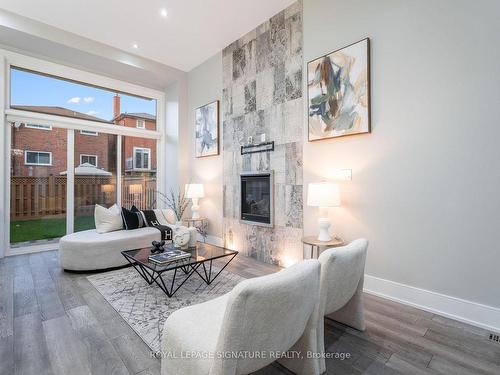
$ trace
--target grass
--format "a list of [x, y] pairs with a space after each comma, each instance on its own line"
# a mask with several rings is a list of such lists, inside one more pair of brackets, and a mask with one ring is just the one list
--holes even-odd
[[[64, 236], [66, 233], [66, 218], [45, 218], [40, 219], [21, 221], [12, 221], [10, 227], [10, 239], [11, 243], [58, 238]], [[94, 220], [94, 216], [75, 217], [75, 232], [95, 228]]]

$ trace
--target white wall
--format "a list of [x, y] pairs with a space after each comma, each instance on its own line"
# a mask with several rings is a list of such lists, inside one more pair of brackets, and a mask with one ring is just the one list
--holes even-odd
[[[304, 138], [304, 184], [330, 177], [338, 168], [351, 168], [354, 180], [342, 183], [343, 206], [330, 212], [337, 233], [348, 240], [363, 236], [371, 240], [366, 272], [376, 288], [386, 288], [387, 295], [484, 326], [500, 328], [500, 291], [497, 278], [500, 264], [500, 148], [497, 144], [500, 137], [500, 52], [498, 48], [500, 3], [493, 0], [468, 1], [320, 0], [304, 0], [304, 63], [324, 54], [365, 37], [371, 37], [372, 134], [308, 143]], [[202, 214], [211, 218], [212, 234], [222, 233], [218, 222], [222, 215], [222, 161], [220, 157], [194, 159], [191, 130], [191, 174], [193, 178], [208, 184], [208, 196], [202, 202]], [[222, 59], [218, 54], [189, 73], [189, 128], [194, 126], [194, 108], [221, 96]], [[316, 233], [317, 209], [305, 207], [304, 230], [307, 235]], [[304, 126], [307, 130], [307, 111], [304, 107]]]
[[[500, 267], [500, 122], [500, 52], [498, 48], [500, 32], [500, 3], [493, 1], [422, 0], [418, 1], [368, 0], [304, 0], [304, 57], [307, 61], [365, 37], [371, 37], [372, 109], [372, 134], [304, 144], [304, 183], [318, 180], [331, 174], [335, 168], [352, 168], [353, 181], [342, 184], [343, 206], [331, 214], [338, 233], [348, 240], [360, 237], [369, 238], [370, 245], [366, 271], [369, 275], [500, 308], [500, 291], [498, 279]], [[305, 234], [313, 234], [316, 230], [317, 210], [305, 206]]]
[[[223, 172], [222, 155], [200, 158], [195, 158], [195, 152], [194, 127], [195, 119], [194, 117], [195, 109], [203, 105], [216, 100], [221, 100], [222, 92], [222, 53], [219, 53], [214, 56], [199, 66], [188, 73], [188, 127], [189, 131], [187, 137], [190, 158], [188, 167], [190, 171], [190, 179], [192, 183], [203, 183], [206, 197], [200, 200], [200, 215], [209, 218], [209, 235], [220, 239], [222, 236], [222, 223], [223, 185], [222, 180]], [[219, 151], [222, 151], [222, 108], [220, 108], [219, 115], [220, 128], [219, 137], [220, 135]]]

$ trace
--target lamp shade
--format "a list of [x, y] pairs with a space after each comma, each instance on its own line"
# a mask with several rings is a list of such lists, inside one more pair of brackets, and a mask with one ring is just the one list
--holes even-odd
[[341, 203], [339, 186], [337, 184], [326, 182], [322, 182], [318, 183], [308, 183], [308, 189], [307, 202], [308, 206], [321, 207], [333, 207], [340, 206]]
[[204, 189], [203, 184], [186, 184], [185, 190], [185, 194], [186, 198], [203, 198], [204, 196]]

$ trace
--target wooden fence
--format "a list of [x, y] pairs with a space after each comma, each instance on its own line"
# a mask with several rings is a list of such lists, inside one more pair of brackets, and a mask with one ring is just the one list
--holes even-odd
[[20, 220], [36, 218], [47, 216], [63, 216], [66, 211], [66, 176], [51, 176], [49, 177], [11, 177], [10, 208], [11, 216], [11, 220]]
[[151, 209], [156, 207], [156, 199], [157, 191], [156, 178], [131, 177], [125, 176], [124, 178], [122, 192], [122, 206], [129, 208], [133, 205], [140, 209]]
[[[64, 217], [66, 213], [66, 193], [67, 181], [66, 176], [51, 176], [47, 177], [11, 177], [11, 189], [10, 206], [11, 220], [29, 220], [46, 217]], [[115, 177], [99, 176], [75, 176], [75, 182], [74, 186], [75, 196], [74, 204], [75, 210], [75, 216], [93, 216], [95, 204], [109, 206], [116, 202], [116, 181]], [[122, 206], [127, 207], [134, 205], [141, 209], [156, 207], [156, 178], [132, 177], [124, 176], [122, 191]]]

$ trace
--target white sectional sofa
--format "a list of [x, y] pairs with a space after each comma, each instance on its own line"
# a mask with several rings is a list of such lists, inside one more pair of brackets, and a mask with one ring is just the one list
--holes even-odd
[[[61, 267], [66, 270], [75, 271], [90, 271], [101, 270], [123, 266], [128, 264], [127, 260], [121, 255], [121, 251], [150, 246], [152, 241], [161, 239], [161, 234], [158, 229], [150, 227], [144, 227], [139, 229], [129, 230], [120, 230], [101, 234], [97, 233], [95, 229], [78, 232], [64, 236], [59, 243], [59, 262]], [[194, 228], [189, 228], [191, 237], [190, 244], [195, 244], [197, 239], [197, 230]], [[175, 228], [173, 225], [172, 228], [175, 234]]]

